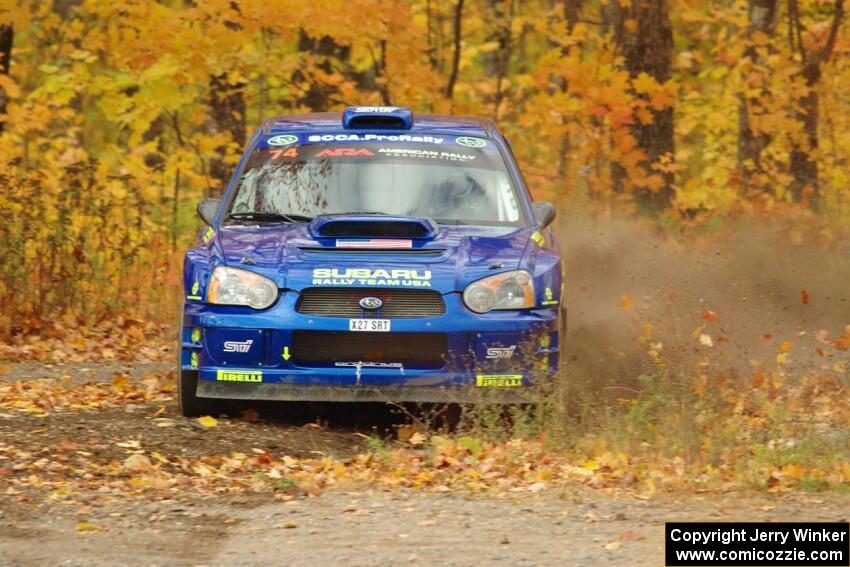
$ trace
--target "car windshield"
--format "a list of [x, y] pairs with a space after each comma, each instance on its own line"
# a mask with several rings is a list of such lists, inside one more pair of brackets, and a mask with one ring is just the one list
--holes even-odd
[[[295, 222], [325, 214], [372, 213], [430, 218], [444, 224], [497, 225], [519, 226], [522, 220], [515, 188], [502, 157], [492, 142], [470, 137], [416, 137], [427, 142], [369, 141], [346, 141], [358, 135], [315, 136], [333, 139], [329, 142], [298, 144], [296, 136], [279, 136], [287, 145], [258, 147], [249, 158], [230, 209], [230, 218]], [[373, 136], [377, 138], [401, 138], [397, 136]]]

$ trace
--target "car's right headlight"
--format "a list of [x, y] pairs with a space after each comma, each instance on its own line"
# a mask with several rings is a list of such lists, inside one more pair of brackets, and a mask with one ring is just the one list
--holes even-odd
[[223, 266], [219, 266], [214, 269], [210, 279], [207, 298], [209, 303], [227, 305], [240, 305], [249, 306], [255, 309], [264, 309], [272, 305], [278, 297], [278, 289], [275, 282], [259, 274], [245, 270]]
[[484, 313], [494, 310], [529, 309], [535, 307], [535, 297], [533, 281], [530, 273], [524, 270], [515, 270], [494, 275], [476, 281], [468, 285], [463, 292], [463, 299], [468, 308], [477, 313]]

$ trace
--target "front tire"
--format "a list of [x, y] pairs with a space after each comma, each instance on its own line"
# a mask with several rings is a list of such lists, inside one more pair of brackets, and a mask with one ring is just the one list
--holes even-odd
[[196, 393], [198, 385], [198, 370], [184, 370], [182, 364], [183, 337], [184, 325], [184, 313], [185, 305], [181, 303], [180, 317], [178, 324], [177, 360], [177, 377], [178, 409], [184, 417], [198, 417], [206, 415], [220, 415], [223, 404], [220, 400], [198, 397]]
[[200, 417], [206, 415], [218, 416], [222, 411], [222, 405], [221, 400], [198, 397], [196, 394], [198, 383], [198, 371], [188, 371], [178, 367], [178, 407], [183, 416], [188, 417]]

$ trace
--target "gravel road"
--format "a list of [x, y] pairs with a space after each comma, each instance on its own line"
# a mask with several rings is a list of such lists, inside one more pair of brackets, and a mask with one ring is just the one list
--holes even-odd
[[0, 566], [58, 565], [75, 567], [140, 566], [317, 566], [332, 565], [365, 566], [422, 565], [471, 566], [487, 565], [530, 566], [662, 565], [664, 521], [727, 520], [774, 521], [833, 521], [846, 519], [850, 498], [846, 495], [661, 495], [648, 500], [602, 494], [580, 489], [566, 493], [543, 493], [510, 499], [442, 493], [396, 492], [325, 493], [320, 497], [277, 502], [251, 495], [238, 497], [154, 502], [140, 499], [103, 503], [86, 516], [103, 530], [81, 534], [74, 528], [79, 519], [73, 511], [49, 506], [26, 517], [6, 509], [0, 517]]
[[[836, 521], [848, 519], [850, 495], [830, 493], [764, 494], [660, 493], [651, 497], [572, 486], [532, 493], [485, 494], [466, 492], [381, 491], [368, 488], [360, 492], [328, 491], [317, 497], [298, 495], [285, 502], [268, 493], [210, 495], [154, 493], [148, 497], [91, 494], [84, 499], [15, 491], [0, 471], [0, 566], [58, 565], [71, 567], [152, 566], [291, 566], [484, 565], [663, 566], [663, 530], [665, 521]], [[226, 454], [257, 449], [303, 457], [322, 455], [346, 459], [363, 449], [364, 435], [379, 422], [388, 427], [395, 419], [387, 410], [358, 411], [337, 421], [338, 413], [324, 414], [330, 426], [304, 427], [317, 419], [310, 414], [291, 414], [282, 406], [270, 417], [254, 422], [238, 421], [206, 431], [178, 415], [173, 400], [163, 406], [159, 402], [89, 411], [56, 412], [41, 416], [10, 412], [0, 414], [0, 446], [14, 446], [36, 451], [72, 440], [104, 460], [126, 458], [121, 440], [136, 439], [149, 451], [188, 455]], [[163, 369], [156, 365], [13, 365], [3, 380], [72, 376], [71, 381], [109, 381], [116, 371], [128, 374], [132, 380]], [[156, 419], [173, 421], [169, 427], [156, 426]], [[97, 528], [80, 531], [81, 520]]]

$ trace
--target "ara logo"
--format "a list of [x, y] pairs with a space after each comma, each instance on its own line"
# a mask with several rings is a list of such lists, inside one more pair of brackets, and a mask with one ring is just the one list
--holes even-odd
[[509, 347], [491, 347], [487, 348], [486, 355], [487, 359], [511, 359], [516, 349], [516, 345], [513, 345]]
[[233, 353], [248, 353], [253, 343], [253, 340], [249, 339], [244, 341], [225, 341], [223, 344], [223, 348], [224, 352]]
[[268, 139], [266, 143], [271, 146], [283, 146], [290, 145], [299, 141], [298, 136], [286, 134], [287, 135], [280, 135], [274, 136]]
[[367, 149], [341, 148], [335, 149], [326, 149], [321, 151], [316, 154], [316, 157], [343, 157], [372, 156], [376, 155]]
[[483, 139], [474, 137], [469, 137], [465, 136], [463, 137], [457, 137], [456, 142], [461, 145], [472, 148], [480, 148], [486, 146], [487, 142]]

